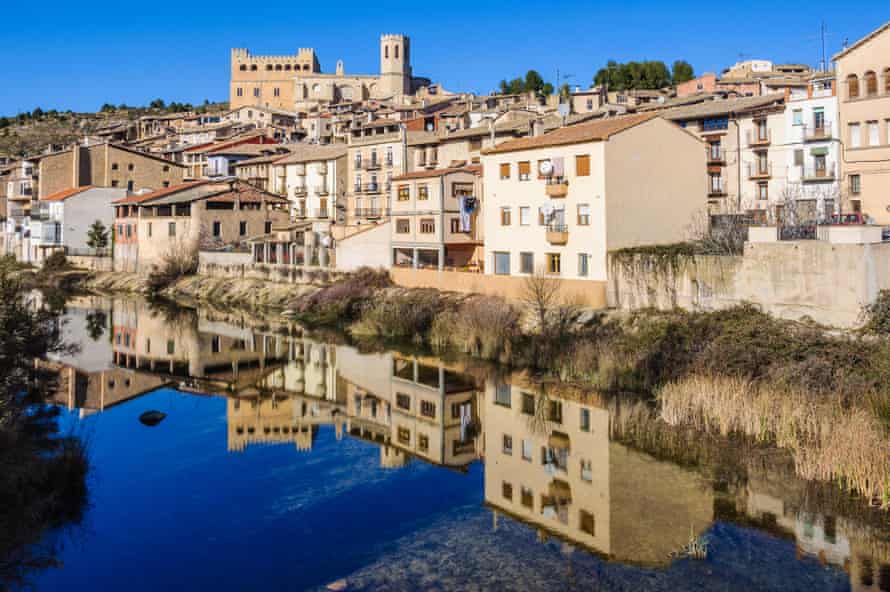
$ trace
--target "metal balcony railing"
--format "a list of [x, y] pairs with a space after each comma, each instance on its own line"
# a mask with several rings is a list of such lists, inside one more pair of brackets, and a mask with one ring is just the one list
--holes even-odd
[[720, 197], [726, 195], [725, 183], [725, 179], [721, 177], [718, 178], [714, 177], [708, 177], [708, 197]]
[[832, 138], [832, 126], [831, 122], [823, 122], [822, 126], [808, 125], [803, 125], [803, 136], [805, 141], [813, 141], [826, 140]]
[[836, 165], [832, 162], [826, 162], [825, 166], [823, 167], [810, 166], [802, 167], [801, 179], [805, 182], [829, 182], [835, 180], [836, 176]]
[[771, 144], [771, 130], [766, 130], [765, 133], [763, 131], [759, 130], [753, 132], [749, 130], [746, 135], [747, 143], [748, 147], [765, 146]]
[[772, 175], [772, 163], [766, 163], [766, 165], [759, 163], [753, 164], [749, 162], [747, 166], [748, 178], [751, 179], [769, 179]]

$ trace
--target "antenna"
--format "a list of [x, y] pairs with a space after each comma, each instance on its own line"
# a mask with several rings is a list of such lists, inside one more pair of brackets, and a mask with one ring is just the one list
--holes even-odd
[[825, 72], [827, 68], [825, 49], [825, 23], [822, 19], [820, 30], [821, 36], [821, 52], [822, 58], [821, 60], [820, 71]]

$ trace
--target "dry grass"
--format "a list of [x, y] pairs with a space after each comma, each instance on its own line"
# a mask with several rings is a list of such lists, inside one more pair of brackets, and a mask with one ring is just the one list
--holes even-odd
[[500, 298], [484, 296], [470, 299], [463, 303], [457, 310], [445, 312], [437, 316], [432, 325], [430, 335], [430, 342], [440, 350], [452, 349], [488, 360], [509, 361], [512, 349], [511, 344], [520, 333], [520, 311]]
[[781, 388], [736, 377], [695, 375], [664, 385], [657, 394], [663, 419], [672, 426], [686, 425], [708, 432], [724, 435], [741, 434], [791, 450], [794, 456], [796, 471], [802, 478], [835, 482], [886, 507], [890, 504], [890, 441], [879, 417], [864, 405], [846, 405], [840, 396], [815, 398], [811, 394], [798, 389]]

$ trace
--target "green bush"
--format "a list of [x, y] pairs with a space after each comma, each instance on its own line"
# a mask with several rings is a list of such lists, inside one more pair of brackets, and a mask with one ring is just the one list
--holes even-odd
[[54, 272], [63, 271], [69, 269], [70, 265], [64, 252], [60, 250], [57, 250], [52, 252], [49, 256], [45, 258], [41, 269], [46, 272]]

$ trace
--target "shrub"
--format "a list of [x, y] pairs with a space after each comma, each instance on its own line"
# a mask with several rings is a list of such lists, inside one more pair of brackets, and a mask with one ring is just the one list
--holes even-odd
[[864, 306], [862, 312], [861, 319], [863, 323], [861, 329], [863, 333], [867, 334], [885, 336], [890, 335], [890, 290], [881, 290], [873, 303]]
[[152, 270], [147, 279], [147, 290], [150, 295], [156, 295], [179, 279], [197, 273], [199, 264], [198, 246], [181, 243], [171, 247], [162, 258], [160, 263]]
[[365, 303], [378, 291], [391, 285], [389, 274], [384, 270], [377, 270], [364, 266], [354, 272], [342, 275], [337, 281], [322, 288], [311, 295], [295, 303], [294, 307], [304, 321], [319, 324], [344, 324], [352, 322], [358, 318]]
[[63, 271], [69, 269], [70, 265], [64, 252], [60, 250], [57, 250], [52, 252], [49, 256], [45, 258], [41, 269], [46, 272], [54, 272]]
[[387, 338], [408, 338], [421, 343], [427, 336], [438, 313], [443, 310], [443, 301], [439, 291], [431, 289], [392, 292], [373, 303], [368, 303], [361, 312], [361, 318], [351, 331], [356, 334], [371, 335]]
[[520, 311], [514, 306], [497, 297], [485, 296], [469, 299], [460, 305], [457, 310], [443, 312], [436, 317], [431, 328], [430, 340], [433, 345], [441, 349], [451, 348], [486, 359], [508, 361], [511, 354], [513, 342], [520, 336]]

